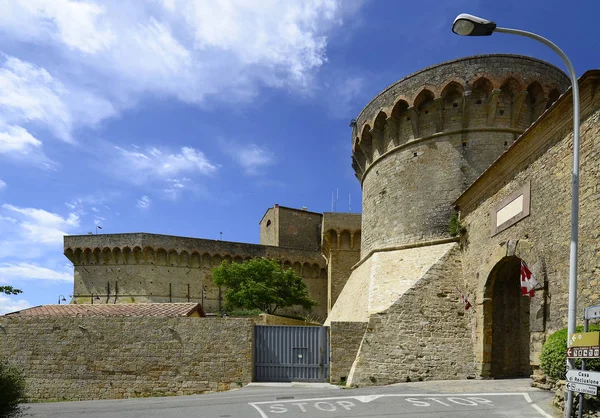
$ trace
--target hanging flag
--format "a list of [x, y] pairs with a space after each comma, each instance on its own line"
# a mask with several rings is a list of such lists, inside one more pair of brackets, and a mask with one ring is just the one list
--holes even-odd
[[472, 306], [472, 305], [468, 299], [467, 300], [466, 296], [461, 294], [461, 299], [462, 301], [465, 305], [465, 311], [469, 310]]
[[534, 297], [535, 293], [534, 289], [540, 284], [537, 281], [534, 277], [533, 274], [523, 260], [521, 260], [520, 278], [522, 295], [526, 295], [530, 297]]

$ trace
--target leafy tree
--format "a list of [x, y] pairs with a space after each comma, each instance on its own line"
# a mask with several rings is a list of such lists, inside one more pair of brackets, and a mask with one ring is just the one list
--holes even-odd
[[16, 295], [22, 293], [22, 290], [14, 288], [11, 286], [0, 286], [0, 293], [3, 293], [9, 295]]
[[310, 298], [306, 285], [301, 277], [293, 269], [283, 270], [277, 261], [264, 258], [256, 258], [240, 263], [230, 263], [223, 261], [220, 266], [212, 269], [212, 280], [216, 285], [226, 287], [225, 300], [227, 309], [257, 309], [270, 314], [274, 314], [280, 308], [298, 305], [310, 310], [317, 303]]
[[0, 360], [0, 417], [17, 417], [22, 415], [22, 410], [20, 403], [25, 402], [25, 380], [20, 372], [15, 368]]

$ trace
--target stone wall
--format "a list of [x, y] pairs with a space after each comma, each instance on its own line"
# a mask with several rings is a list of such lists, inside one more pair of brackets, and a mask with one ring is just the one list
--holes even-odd
[[[572, 128], [572, 98], [570, 92], [560, 98], [551, 110], [547, 112], [479, 179], [457, 200], [466, 230], [463, 257], [464, 274], [461, 286], [477, 305], [482, 304], [476, 316], [472, 317], [472, 324], [477, 331], [475, 337], [475, 354], [483, 375], [490, 373], [492, 340], [490, 335], [491, 321], [485, 314], [489, 301], [485, 299], [494, 270], [509, 257], [519, 257], [529, 265], [537, 279], [546, 288], [531, 299], [531, 314], [529, 330], [531, 334], [530, 363], [535, 366], [539, 363], [539, 354], [545, 335], [567, 325], [571, 208]], [[600, 189], [598, 185], [600, 170], [600, 71], [585, 73], [580, 81], [582, 118], [581, 135], [579, 260], [578, 265], [578, 323], [582, 322], [584, 307], [599, 304], [600, 238]], [[530, 215], [493, 236], [491, 231], [492, 211], [506, 197], [530, 183]]]
[[0, 359], [9, 361], [23, 371], [26, 377], [28, 400], [33, 401], [102, 399], [195, 394], [226, 390], [252, 381], [253, 365], [253, 322], [249, 319], [222, 319], [133, 317], [21, 318], [0, 317], [4, 330], [0, 334]]
[[[279, 260], [284, 268], [292, 268], [303, 277], [312, 298], [319, 303], [313, 310], [314, 314], [324, 318], [327, 313], [327, 273], [325, 261], [320, 252], [288, 248], [151, 234], [139, 233], [135, 234], [109, 234], [74, 236], [64, 236], [65, 255], [74, 263], [74, 303], [107, 303], [162, 302], [201, 302], [207, 313], [220, 311], [222, 304], [219, 290], [211, 281], [211, 270], [223, 261], [240, 262], [256, 257], [265, 257]], [[295, 314], [307, 313], [300, 309], [288, 309], [286, 313]]]
[[568, 85], [568, 80], [562, 72], [552, 65], [526, 57], [502, 55], [492, 55], [465, 58], [428, 68], [405, 78], [378, 95], [361, 113], [353, 132], [353, 166], [362, 184], [363, 194], [362, 240], [361, 249], [364, 258], [371, 250], [448, 237], [448, 222], [453, 210], [452, 204], [466, 187], [510, 146], [514, 141]]
[[302, 249], [316, 251], [320, 250], [322, 214], [318, 213], [279, 206], [278, 217], [279, 246], [284, 247]]
[[459, 245], [455, 246], [430, 268], [420, 280], [408, 290], [387, 310], [371, 315], [347, 384], [360, 386], [381, 385], [408, 381], [462, 379], [474, 377], [475, 366], [472, 353], [472, 332], [468, 317], [473, 311], [465, 313], [464, 306], [460, 301], [456, 288], [461, 270]]
[[345, 383], [350, 373], [351, 368], [356, 358], [367, 324], [364, 322], [332, 322], [330, 326], [330, 344], [331, 348], [330, 369], [330, 382], [333, 384]]

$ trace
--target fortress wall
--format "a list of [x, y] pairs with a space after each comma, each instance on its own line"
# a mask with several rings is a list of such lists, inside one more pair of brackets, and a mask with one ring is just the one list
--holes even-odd
[[368, 324], [348, 380], [348, 384], [362, 386], [391, 384], [400, 382], [443, 379], [463, 379], [475, 376], [475, 365], [471, 337], [472, 333], [468, 317], [472, 312], [465, 312], [456, 289], [461, 270], [459, 246], [455, 244], [441, 259], [429, 268], [426, 273], [389, 308], [379, 313], [370, 315]]
[[315, 251], [320, 249], [322, 215], [323, 214], [278, 206], [278, 217], [279, 247], [295, 248]]
[[352, 273], [352, 268], [360, 259], [360, 252], [356, 250], [332, 250], [329, 252], [328, 265], [329, 265], [328, 272], [328, 313], [331, 311]]
[[279, 234], [278, 230], [279, 226], [277, 212], [278, 214], [278, 206], [268, 209], [259, 224], [260, 234], [260, 244], [263, 245], [278, 246], [279, 242], [278, 241]]
[[353, 364], [356, 357], [367, 326], [367, 322], [331, 322], [330, 327], [330, 344], [332, 348], [330, 362], [330, 383], [337, 384], [346, 382]]
[[551, 65], [531, 58], [506, 55], [490, 55], [465, 58], [434, 66], [411, 75], [391, 86], [375, 98], [361, 113], [353, 129], [353, 167], [363, 187], [363, 207], [362, 258], [373, 249], [392, 247], [418, 241], [447, 237], [447, 225], [453, 210], [453, 202], [468, 185], [511, 145], [514, 141], [568, 85], [568, 79], [563, 72]]
[[[100, 297], [93, 303], [170, 302], [189, 301], [203, 302], [205, 312], [218, 312], [220, 308], [219, 289], [211, 282], [211, 270], [223, 261], [239, 262], [256, 257], [265, 257], [280, 260], [284, 268], [294, 268], [304, 279], [310, 294], [318, 303], [311, 314], [324, 318], [327, 314], [327, 272], [325, 262], [320, 252], [286, 248], [140, 233], [74, 236], [65, 236], [65, 255], [74, 263], [74, 303], [91, 303], [92, 295]], [[307, 313], [300, 309], [289, 308], [284, 313], [303, 315]], [[204, 301], [201, 293], [204, 285]]]
[[252, 381], [253, 365], [253, 322], [249, 319], [217, 319], [137, 317], [90, 317], [54, 318], [50, 317], [18, 318], [2, 317], [4, 332], [0, 332], [0, 360], [7, 360], [23, 371], [26, 378], [26, 395], [30, 401], [57, 401], [199, 394], [227, 390]]
[[[531, 364], [539, 364], [539, 353], [546, 334], [567, 326], [571, 209], [572, 130], [572, 97], [569, 91], [487, 171], [457, 200], [466, 230], [463, 258], [464, 274], [461, 286], [474, 303], [481, 304], [486, 283], [494, 266], [507, 255], [513, 254], [525, 260], [540, 283], [547, 285], [547, 292], [539, 291], [531, 301]], [[584, 306], [599, 305], [600, 237], [600, 189], [598, 183], [600, 169], [600, 71], [585, 73], [580, 82], [581, 123], [580, 206], [578, 276], [578, 302], [577, 321], [582, 322]], [[497, 234], [492, 234], [492, 213], [502, 201], [527, 184], [530, 183], [530, 215]], [[479, 361], [484, 362], [488, 354], [484, 348], [484, 319], [482, 315], [472, 317], [473, 327], [477, 329], [476, 354]]]

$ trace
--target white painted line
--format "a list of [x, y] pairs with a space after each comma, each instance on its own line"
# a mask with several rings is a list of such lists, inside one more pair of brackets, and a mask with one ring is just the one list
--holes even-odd
[[[310, 398], [302, 399], [291, 399], [281, 400], [252, 402], [248, 404], [252, 406], [258, 411], [262, 418], [269, 418], [267, 414], [259, 405], [274, 405], [270, 407], [277, 410], [272, 412], [277, 413], [284, 413], [287, 409], [281, 404], [292, 403], [298, 406], [304, 411], [304, 404], [308, 402], [315, 403], [316, 408], [328, 412], [332, 412], [336, 407], [323, 401], [338, 401], [339, 406], [349, 410], [350, 406], [348, 402], [339, 401], [345, 399], [351, 399], [360, 401], [362, 403], [368, 403], [380, 398], [387, 397], [393, 397], [412, 398], [425, 397], [426, 399], [441, 398], [439, 397], [457, 399], [465, 397], [475, 397], [469, 400], [464, 401], [471, 402], [482, 397], [505, 396], [521, 396], [538, 412], [545, 418], [554, 418], [534, 403], [529, 394], [524, 392], [512, 392], [510, 393], [451, 393], [441, 394], [437, 393], [415, 394], [391, 394], [369, 395], [363, 395], [336, 397]], [[333, 409], [329, 411], [321, 408], [324, 404]], [[412, 400], [411, 403], [421, 401]], [[451, 401], [460, 405], [462, 403]]]

